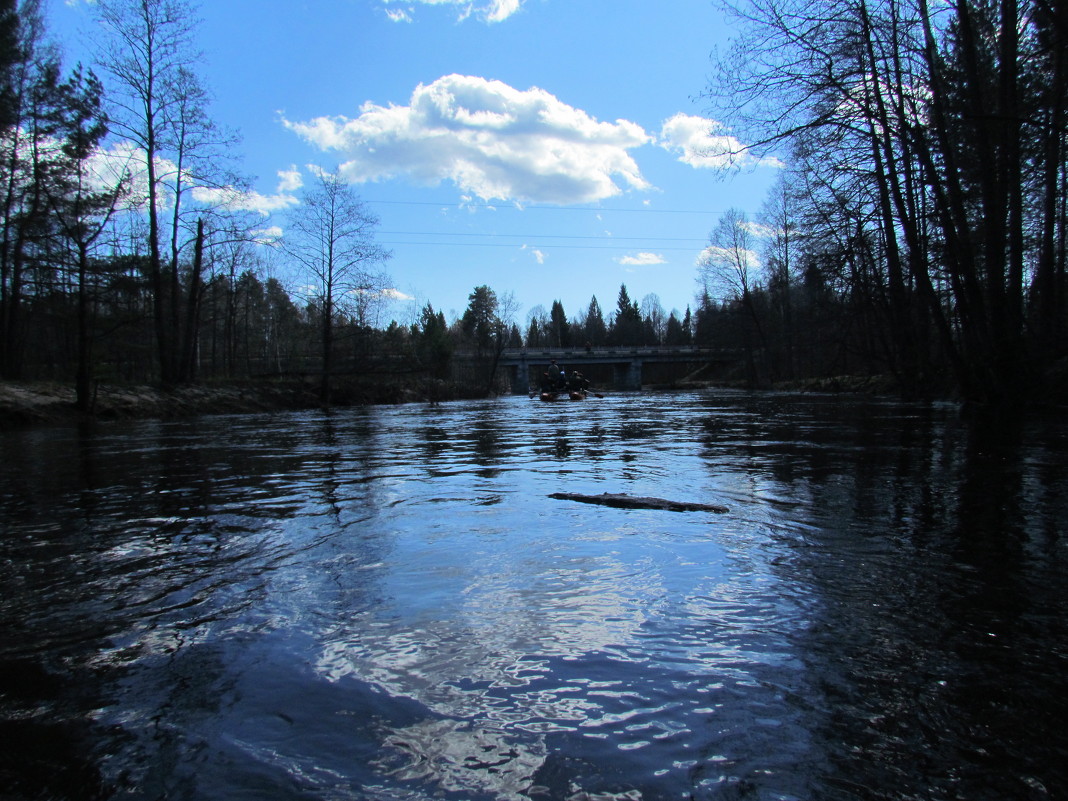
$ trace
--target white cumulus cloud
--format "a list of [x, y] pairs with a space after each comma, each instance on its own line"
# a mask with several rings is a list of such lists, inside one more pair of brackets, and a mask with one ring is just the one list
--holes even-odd
[[489, 22], [499, 22], [506, 19], [518, 11], [521, 5], [521, 0], [493, 0], [493, 2], [488, 3], [484, 9], [485, 19]]
[[265, 216], [277, 211], [282, 211], [295, 205], [300, 201], [294, 195], [283, 193], [268, 195], [255, 191], [246, 191], [231, 187], [205, 187], [199, 186], [193, 188], [193, 196], [198, 202], [232, 211], [249, 211]]
[[718, 169], [745, 166], [758, 166], [781, 167], [781, 162], [773, 158], [755, 158], [738, 139], [726, 132], [723, 125], [717, 121], [680, 112], [664, 122], [661, 128], [660, 145], [665, 149], [678, 155], [678, 160], [695, 168]]
[[303, 178], [301, 172], [294, 164], [285, 170], [279, 170], [277, 173], [279, 180], [277, 192], [282, 193], [293, 192], [299, 189], [303, 186]]
[[[125, 179], [127, 190], [123, 203], [130, 210], [145, 208], [149, 195], [145, 151], [126, 141], [114, 143], [110, 148], [98, 148], [87, 161], [90, 180], [95, 187], [102, 189], [113, 187]], [[193, 175], [185, 173], [184, 182], [197, 203], [233, 211], [245, 211], [257, 213], [265, 217], [274, 212], [286, 209], [298, 203], [298, 198], [285, 189], [293, 181], [282, 178], [277, 194], [265, 195], [256, 191], [230, 186], [200, 186]], [[167, 191], [179, 168], [173, 161], [160, 157], [155, 160], [156, 175], [162, 178], [165, 186], [158, 199], [159, 209], [173, 208], [173, 199]]]
[[387, 14], [391, 20], [399, 22], [412, 22], [414, 7], [418, 5], [444, 6], [454, 8], [460, 21], [473, 17], [488, 23], [502, 22], [517, 12], [521, 7], [524, 0], [382, 0], [387, 4], [398, 2], [407, 7], [402, 9], [388, 9]]
[[637, 124], [624, 120], [603, 123], [537, 87], [521, 91], [499, 81], [453, 74], [416, 88], [407, 106], [364, 104], [357, 117], [321, 117], [305, 122], [283, 121], [286, 126], [321, 150], [336, 150], [346, 159], [339, 169], [350, 182], [359, 183], [403, 176], [428, 186], [451, 180], [463, 191], [484, 200], [548, 202], [567, 204], [590, 202], [618, 195], [628, 188], [650, 188], [629, 151], [654, 140]]

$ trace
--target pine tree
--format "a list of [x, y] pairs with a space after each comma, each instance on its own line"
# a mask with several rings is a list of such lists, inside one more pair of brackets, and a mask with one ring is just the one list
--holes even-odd
[[469, 296], [469, 304], [461, 320], [461, 329], [465, 335], [474, 341], [479, 358], [490, 352], [497, 326], [498, 299], [495, 292], [486, 285], [482, 285], [475, 288]]
[[584, 324], [584, 335], [586, 343], [594, 347], [605, 345], [608, 338], [607, 326], [599, 303], [595, 295], [591, 297]]
[[636, 346], [642, 343], [642, 321], [640, 311], [637, 303], [631, 301], [625, 285], [622, 283], [617, 302], [617, 307], [609, 338], [610, 344], [625, 346]]
[[572, 346], [570, 324], [563, 308], [562, 303], [558, 300], [554, 300], [551, 307], [550, 316], [550, 345], [554, 347], [564, 348]]
[[8, 129], [17, 124], [18, 118], [15, 70], [22, 57], [19, 39], [18, 15], [15, 0], [0, 0], [0, 135], [4, 135]]
[[416, 349], [417, 358], [428, 370], [433, 377], [444, 378], [448, 375], [453, 343], [448, 331], [448, 327], [443, 313], [435, 311], [432, 305], [428, 302], [421, 312]]

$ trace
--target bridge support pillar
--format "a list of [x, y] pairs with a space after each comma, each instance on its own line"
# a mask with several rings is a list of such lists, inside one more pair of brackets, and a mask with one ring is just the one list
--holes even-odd
[[642, 381], [642, 361], [636, 358], [626, 362], [614, 364], [614, 384], [618, 389], [631, 390], [640, 390]]
[[500, 369], [504, 370], [508, 378], [510, 392], [517, 395], [526, 394], [529, 388], [529, 367], [525, 361], [522, 361], [517, 364], [502, 365]]

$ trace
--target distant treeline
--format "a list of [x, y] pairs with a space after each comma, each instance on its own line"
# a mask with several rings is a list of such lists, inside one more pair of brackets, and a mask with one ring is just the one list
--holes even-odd
[[[450, 322], [428, 302], [412, 323], [377, 323], [391, 284], [379, 267], [390, 255], [373, 243], [377, 222], [336, 175], [325, 174], [288, 216], [285, 240], [272, 239], [260, 216], [241, 209], [242, 182], [227, 164], [233, 144], [210, 122], [204, 90], [196, 79], [190, 17], [172, 13], [183, 0], [99, 0], [95, 7], [103, 27], [100, 59], [109, 85], [81, 66], [65, 73], [55, 49], [46, 45], [38, 0], [0, 0], [0, 378], [74, 381], [85, 405], [94, 381], [148, 381], [170, 386], [201, 380], [307, 374], [319, 376], [327, 400], [331, 376], [389, 374], [447, 378], [455, 352], [469, 350], [486, 366], [478, 381], [491, 389], [497, 359], [505, 347], [691, 344], [740, 349], [747, 355], [742, 377], [753, 385], [845, 374], [888, 374], [909, 397], [949, 392], [995, 414], [1018, 411], [1033, 400], [1057, 397], [1064, 377], [1068, 238], [1068, 5], [1040, 2], [883, 3], [782, 0], [740, 5], [737, 49], [724, 56], [706, 97], [738, 138], [762, 144], [734, 154], [741, 162], [788, 153], [779, 181], [755, 219], [732, 209], [718, 220], [699, 264], [694, 308], [666, 313], [654, 294], [637, 302], [620, 286], [615, 307], [605, 313], [596, 297], [575, 315], [548, 297], [520, 320], [514, 300], [486, 286], [474, 287], [462, 318]], [[298, 295], [270, 276], [278, 259], [306, 282]]]

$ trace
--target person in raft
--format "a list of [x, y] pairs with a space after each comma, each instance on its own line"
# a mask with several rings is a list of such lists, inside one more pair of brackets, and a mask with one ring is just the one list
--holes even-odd
[[568, 389], [568, 378], [566, 368], [559, 366], [556, 383], [556, 390], [564, 390]]
[[548, 392], [555, 391], [559, 382], [560, 373], [560, 369], [555, 359], [553, 359], [543, 375], [542, 390]]

